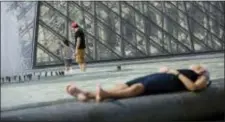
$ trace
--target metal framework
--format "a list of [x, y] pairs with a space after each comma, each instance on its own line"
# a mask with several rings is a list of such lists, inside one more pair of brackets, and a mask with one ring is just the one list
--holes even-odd
[[[33, 67], [41, 67], [61, 65], [63, 64], [62, 46], [60, 42], [64, 39], [68, 39], [73, 45], [74, 43], [73, 33], [71, 30], [70, 25], [72, 21], [76, 21], [84, 29], [87, 47], [86, 49], [87, 59], [89, 63], [94, 62], [137, 59], [140, 58], [147, 58], [157, 56], [166, 56], [220, 51], [224, 51], [225, 47], [224, 46], [225, 41], [224, 38], [225, 32], [224, 17], [225, 13], [224, 2], [207, 2], [197, 1], [187, 2], [179, 1], [173, 2], [169, 1], [165, 2], [157, 1], [146, 1], [140, 2], [120, 1], [118, 2], [114, 1], [108, 2], [110, 1], [68, 1], [44, 1], [36, 3], [36, 15], [34, 23], [34, 34], [33, 38], [34, 42], [33, 47]], [[29, 7], [23, 11], [30, 11]], [[22, 14], [19, 14], [20, 19]], [[31, 28], [31, 25], [26, 28]]]
[[22, 49], [21, 47], [22, 57], [23, 63], [21, 64], [24, 69], [31, 69], [33, 65], [32, 61], [33, 59], [33, 52], [35, 48], [33, 48], [34, 36], [35, 29], [34, 29], [36, 24], [35, 23], [35, 17], [37, 2], [20, 2], [16, 1], [12, 2], [5, 1], [0, 3], [8, 6], [8, 12], [13, 12], [9, 14], [13, 14], [17, 17], [17, 21], [19, 26], [19, 44], [20, 42]]

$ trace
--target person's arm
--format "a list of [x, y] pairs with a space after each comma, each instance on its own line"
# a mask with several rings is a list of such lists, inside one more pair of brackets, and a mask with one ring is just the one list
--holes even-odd
[[206, 81], [206, 77], [205, 76], [201, 76], [194, 82], [192, 81], [188, 78], [182, 74], [179, 74], [178, 77], [180, 80], [185, 86], [188, 90], [193, 91], [199, 90], [205, 88], [206, 88], [207, 84]]
[[184, 75], [180, 73], [176, 70], [171, 69], [167, 72], [174, 74], [175, 76], [176, 74], [178, 78], [184, 85], [189, 91], [194, 91], [202, 89], [207, 87], [207, 81], [206, 83], [207, 78], [204, 76], [203, 75], [198, 78], [195, 82], [192, 81]]

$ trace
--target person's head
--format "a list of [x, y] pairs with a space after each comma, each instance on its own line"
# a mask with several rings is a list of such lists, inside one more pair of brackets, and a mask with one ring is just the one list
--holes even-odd
[[69, 42], [66, 38], [64, 41], [63, 39], [63, 43], [67, 46], [69, 46]]
[[78, 30], [79, 26], [76, 22], [72, 22], [71, 26], [73, 30], [74, 28], [75, 32]]
[[206, 72], [207, 70], [205, 67], [200, 64], [194, 64], [190, 66], [190, 69], [194, 71], [198, 74], [202, 74]]

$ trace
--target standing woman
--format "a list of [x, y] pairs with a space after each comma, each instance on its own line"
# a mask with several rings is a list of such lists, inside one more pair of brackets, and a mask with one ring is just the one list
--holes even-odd
[[72, 66], [71, 68], [72, 64], [73, 53], [74, 53], [73, 47], [69, 42], [67, 39], [63, 41], [64, 46], [63, 51], [64, 58], [65, 68], [65, 72], [72, 72]]

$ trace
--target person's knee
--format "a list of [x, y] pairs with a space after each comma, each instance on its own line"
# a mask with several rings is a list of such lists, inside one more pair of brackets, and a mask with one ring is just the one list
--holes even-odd
[[68, 92], [71, 94], [73, 94], [75, 91], [75, 87], [71, 86], [68, 88]]
[[114, 86], [117, 88], [122, 88], [120, 89], [124, 88], [128, 88], [128, 85], [121, 83], [119, 83]]
[[141, 84], [136, 84], [132, 86], [134, 88], [130, 91], [134, 94], [139, 94], [144, 92], [144, 86]]

